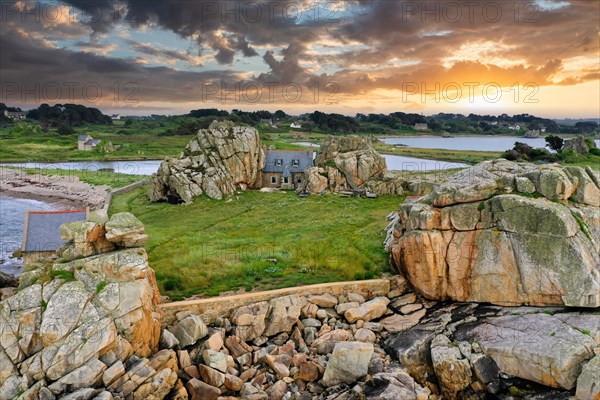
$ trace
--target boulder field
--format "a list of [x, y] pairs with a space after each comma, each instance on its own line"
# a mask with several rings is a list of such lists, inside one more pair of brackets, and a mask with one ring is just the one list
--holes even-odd
[[434, 188], [432, 192], [413, 203], [404, 203], [391, 217], [386, 245], [391, 255], [391, 264], [408, 279], [417, 292], [430, 299], [469, 302], [486, 302], [501, 305], [559, 305], [596, 308], [600, 306], [600, 191], [598, 174], [587, 168], [520, 164], [504, 160], [496, 160], [482, 163], [455, 174], [449, 181]]
[[[392, 261], [407, 277], [393, 276], [362, 289], [358, 281], [355, 292], [306, 294], [303, 290], [265, 300], [214, 299], [233, 306], [219, 313], [194, 311], [193, 301], [164, 305], [143, 247], [148, 239], [142, 223], [129, 212], [106, 217], [92, 212], [88, 221], [63, 224], [60, 235], [69, 242], [57, 251], [58, 257], [27, 265], [16, 292], [0, 302], [0, 399], [89, 400], [134, 399], [163, 400], [326, 400], [557, 399], [600, 400], [600, 311], [597, 302], [598, 244], [598, 177], [590, 170], [553, 166], [541, 167], [498, 160], [480, 164], [458, 174], [415, 203], [405, 204], [392, 217], [387, 244], [392, 253]], [[446, 253], [439, 259], [426, 237], [454, 238], [477, 231], [473, 246], [459, 247], [458, 255], [469, 249], [465, 261], [458, 262]], [[456, 280], [454, 267], [463, 272]]]

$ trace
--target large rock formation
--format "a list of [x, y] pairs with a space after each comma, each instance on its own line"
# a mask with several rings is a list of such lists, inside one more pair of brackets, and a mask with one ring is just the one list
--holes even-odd
[[391, 221], [386, 244], [391, 254], [392, 264], [405, 275], [418, 292], [431, 299], [486, 302], [504, 305], [564, 305], [578, 307], [600, 307], [600, 192], [597, 175], [590, 169], [552, 165], [539, 167], [531, 164], [519, 164], [502, 159], [482, 163], [457, 173], [450, 181], [435, 188], [432, 192], [415, 203], [402, 205]]
[[579, 136], [570, 140], [566, 140], [563, 147], [563, 151], [574, 151], [580, 154], [586, 154], [590, 152], [590, 150], [597, 148], [596, 144], [593, 138], [587, 138], [583, 136]]
[[195, 138], [188, 145], [180, 157], [165, 160], [161, 165], [158, 171], [152, 178], [152, 187], [149, 194], [150, 201], [164, 200], [190, 202], [195, 197], [203, 194], [215, 199], [220, 199], [227, 195], [233, 194], [238, 190], [258, 187], [265, 160], [265, 149], [261, 143], [258, 131], [253, 128], [237, 126], [230, 122], [215, 122], [207, 129], [200, 130]]
[[387, 173], [386, 160], [374, 149], [370, 138], [355, 136], [330, 136], [321, 146], [315, 162], [316, 166], [306, 171], [306, 191], [313, 193], [321, 193], [326, 191], [337, 192], [361, 189], [380, 194], [404, 194], [403, 182], [398, 175]]
[[[112, 394], [134, 399], [142, 399], [152, 394], [156, 400], [165, 397], [177, 380], [177, 363], [174, 351], [158, 352], [161, 323], [160, 313], [156, 306], [159, 298], [153, 271], [149, 268], [145, 251], [140, 246], [145, 240], [141, 223], [132, 214], [118, 214], [109, 220], [99, 217], [93, 221], [75, 222], [62, 225], [62, 238], [71, 240], [61, 251], [62, 259], [52, 264], [40, 265], [37, 272], [30, 274], [27, 285], [23, 285], [17, 293], [0, 303], [0, 399], [55, 399], [70, 393], [71, 399], [110, 399]], [[109, 234], [117, 225], [118, 235]]]

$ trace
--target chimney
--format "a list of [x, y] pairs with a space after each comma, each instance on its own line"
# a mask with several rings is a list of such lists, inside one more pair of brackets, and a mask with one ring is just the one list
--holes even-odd
[[314, 152], [312, 142], [309, 147], [308, 153], [311, 160], [314, 160]]

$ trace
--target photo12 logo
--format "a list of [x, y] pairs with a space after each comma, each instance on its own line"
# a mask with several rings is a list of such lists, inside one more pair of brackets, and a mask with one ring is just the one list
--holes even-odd
[[202, 102], [215, 101], [223, 103], [233, 102], [236, 103], [266, 103], [271, 104], [283, 101], [287, 103], [313, 103], [336, 104], [340, 101], [337, 96], [340, 91], [339, 85], [334, 82], [328, 82], [322, 83], [316, 82], [308, 86], [293, 82], [283, 84], [276, 82], [240, 81], [232, 84], [222, 81], [218, 82], [203, 82], [200, 89]]
[[[200, 2], [199, 7], [195, 7], [195, 22], [211, 22], [252, 24], [281, 22], [291, 24], [295, 24], [299, 22], [325, 23], [338, 21], [344, 8], [344, 3], [339, 1], [248, 1], [215, 0]], [[92, 24], [104, 21], [115, 23], [123, 23], [136, 22], [139, 16], [145, 15], [142, 11], [145, 2], [141, 0], [91, 1], [78, 2], [74, 5], [57, 1], [29, 1], [19, 2], [2, 0], [0, 4], [0, 22], [5, 23], [40, 23], [81, 22]], [[189, 0], [174, 0], [169, 3], [174, 7], [185, 7]]]
[[0, 84], [1, 93], [0, 97], [2, 102], [45, 103], [72, 102], [82, 102], [96, 104], [102, 102], [108, 102], [112, 101], [113, 104], [121, 103], [134, 105], [139, 103], [139, 87], [137, 83], [133, 82], [115, 82], [108, 86], [103, 86], [97, 82], [74, 82], [70, 81], [58, 82], [12, 82], [8, 81]]
[[514, 103], [535, 104], [540, 103], [536, 96], [540, 90], [538, 85], [532, 82], [528, 82], [524, 84], [516, 83], [508, 87], [504, 87], [496, 82], [448, 82], [444, 83], [438, 82], [431, 83], [421, 82], [403, 82], [401, 86], [403, 103], [414, 101], [442, 103], [457, 103], [465, 99], [470, 103], [474, 103], [481, 98], [484, 102], [492, 104], [509, 99]]

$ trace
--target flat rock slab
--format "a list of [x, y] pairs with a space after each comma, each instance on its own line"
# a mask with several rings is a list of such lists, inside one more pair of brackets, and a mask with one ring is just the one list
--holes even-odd
[[[495, 361], [500, 370], [511, 375], [543, 384], [552, 387], [571, 390], [574, 386], [585, 362], [594, 356], [593, 348], [598, 344], [587, 334], [583, 333], [572, 326], [576, 323], [577, 316], [572, 316], [567, 324], [557, 317], [542, 313], [517, 316], [506, 316], [491, 318], [476, 326], [459, 330], [455, 338], [459, 340], [473, 340], [478, 342], [483, 352]], [[587, 315], [582, 315], [578, 318], [585, 319]]]

